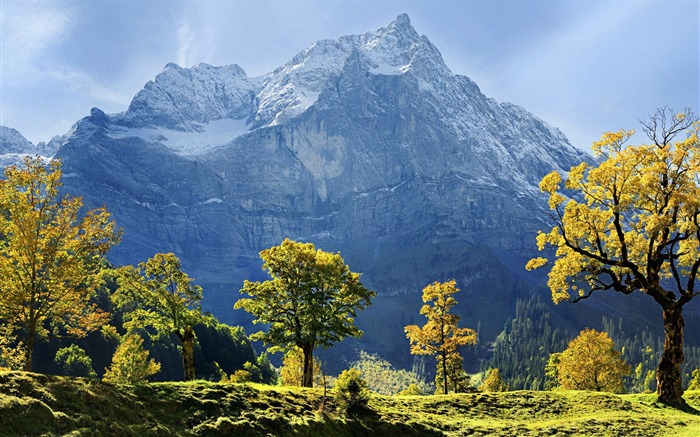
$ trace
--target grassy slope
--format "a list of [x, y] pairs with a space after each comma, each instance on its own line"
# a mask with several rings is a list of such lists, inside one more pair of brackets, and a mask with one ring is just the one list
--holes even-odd
[[[498, 394], [471, 394], [418, 397], [372, 396], [369, 409], [348, 420], [337, 414], [331, 402], [324, 415], [319, 412], [322, 390], [271, 387], [253, 384], [224, 385], [200, 381], [192, 383], [156, 383], [138, 387], [116, 387], [87, 379], [55, 377], [21, 372], [0, 372], [0, 435], [217, 435], [256, 436], [260, 435], [335, 436], [368, 435], [428, 436], [433, 435], [523, 436], [528, 435], [568, 436], [573, 435], [608, 436], [691, 436], [700, 435], [700, 417], [670, 409], [655, 403], [653, 395], [631, 395], [621, 396], [583, 392], [538, 392], [522, 391]], [[686, 397], [692, 405], [700, 408], [700, 392], [690, 392]]]

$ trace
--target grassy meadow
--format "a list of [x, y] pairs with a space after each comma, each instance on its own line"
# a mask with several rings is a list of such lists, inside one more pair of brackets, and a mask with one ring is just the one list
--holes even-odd
[[[161, 436], [175, 435], [298, 436], [536, 436], [700, 436], [700, 416], [678, 411], [656, 403], [654, 395], [618, 395], [587, 392], [549, 392], [519, 391], [500, 393], [479, 393], [430, 396], [372, 396], [367, 409], [347, 417], [337, 411], [331, 398], [322, 409], [323, 390], [247, 384], [225, 384], [202, 381], [155, 383], [139, 386], [113, 386], [91, 379], [50, 376], [31, 373], [0, 371], [0, 436], [58, 435]], [[700, 392], [687, 392], [686, 397], [690, 404], [700, 409]]]

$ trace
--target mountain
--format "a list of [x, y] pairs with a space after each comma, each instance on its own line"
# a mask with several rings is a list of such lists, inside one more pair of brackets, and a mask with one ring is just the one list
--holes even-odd
[[418, 320], [419, 292], [428, 282], [455, 278], [461, 290], [459, 311], [468, 327], [482, 326], [482, 338], [495, 338], [518, 296], [541, 284], [542, 276], [524, 273], [524, 262], [533, 255], [536, 230], [546, 228], [546, 201], [537, 188], [540, 178], [553, 169], [562, 171], [591, 157], [571, 145], [562, 132], [519, 107], [487, 98], [470, 78], [450, 72], [434, 44], [414, 30], [407, 15], [401, 15], [388, 26], [372, 32], [319, 41], [277, 69], [261, 77], [250, 77], [237, 65], [218, 67], [202, 64], [186, 69], [171, 63], [139, 92], [124, 113], [108, 115], [96, 108], [53, 144], [61, 145], [56, 155], [63, 161], [65, 191], [82, 196], [89, 207], [106, 205], [124, 231], [123, 242], [109, 255], [114, 263], [138, 263], [158, 252], [174, 252], [183, 260], [183, 268], [205, 288], [205, 307], [229, 322], [247, 324], [246, 314], [231, 309], [244, 279], [263, 279], [258, 252], [289, 237], [313, 242], [325, 250], [339, 251], [354, 271], [363, 272], [363, 282], [381, 295], [357, 322], [368, 332], [361, 345], [384, 356], [408, 359], [402, 326]]
[[20, 163], [25, 155], [37, 155], [44, 156], [48, 158], [54, 156], [60, 145], [63, 138], [60, 136], [55, 136], [48, 144], [44, 142], [35, 145], [28, 140], [19, 132], [16, 129], [4, 126], [0, 126], [0, 166], [5, 167], [9, 165], [15, 165]]

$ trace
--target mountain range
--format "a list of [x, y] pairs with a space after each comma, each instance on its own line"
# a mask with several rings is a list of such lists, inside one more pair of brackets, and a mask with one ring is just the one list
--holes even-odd
[[367, 334], [358, 346], [401, 361], [409, 358], [402, 328], [407, 323], [422, 323], [418, 312], [421, 289], [430, 282], [455, 278], [460, 289], [458, 312], [468, 327], [480, 327], [481, 339], [493, 340], [512, 311], [516, 297], [542, 287], [542, 275], [524, 272], [525, 261], [536, 254], [535, 232], [548, 226], [546, 201], [537, 188], [540, 179], [554, 169], [563, 172], [591, 156], [571, 145], [565, 134], [518, 106], [489, 99], [470, 78], [452, 72], [428, 38], [417, 33], [404, 13], [387, 26], [371, 32], [318, 41], [270, 73], [250, 78], [239, 65], [215, 66], [201, 63], [189, 69], [170, 63], [134, 97], [126, 112], [108, 115], [96, 107], [66, 134], [34, 147], [12, 128], [1, 129], [0, 151], [4, 165], [29, 152], [62, 159], [65, 192], [82, 196], [87, 207], [106, 206], [124, 232], [123, 241], [108, 256], [116, 264], [136, 264], [159, 252], [173, 252], [182, 259], [183, 267], [204, 289], [205, 307], [224, 320], [249, 326], [250, 318], [232, 308], [244, 279], [264, 279], [258, 252], [287, 238], [313, 242], [326, 251], [339, 251], [353, 271], [361, 272], [364, 284], [380, 294], [373, 306], [357, 319]]

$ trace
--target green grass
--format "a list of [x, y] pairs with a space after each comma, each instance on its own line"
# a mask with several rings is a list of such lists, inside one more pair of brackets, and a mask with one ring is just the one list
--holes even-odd
[[[391, 397], [376, 395], [371, 397], [368, 409], [348, 418], [338, 412], [330, 399], [321, 412], [322, 390], [276, 387], [253, 384], [221, 384], [203, 381], [187, 383], [155, 383], [142, 386], [113, 386], [89, 379], [48, 376], [21, 372], [0, 372], [0, 436], [33, 435], [98, 435], [121, 436], [167, 435], [304, 436], [376, 436], [387, 435], [408, 436], [457, 435], [482, 436], [700, 436], [700, 416], [678, 411], [657, 403], [654, 395], [617, 395], [586, 392], [538, 392], [526, 391], [430, 396]], [[691, 405], [700, 408], [700, 392], [688, 392], [685, 397]]]

